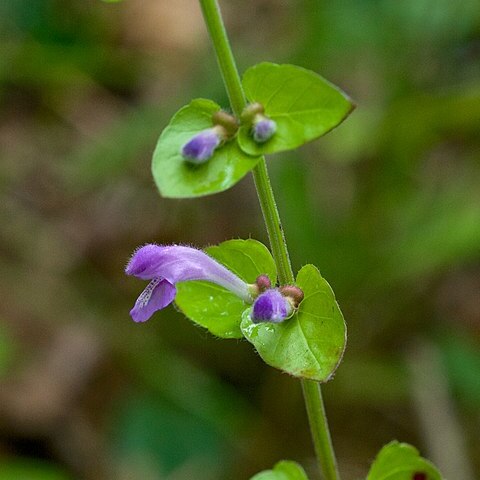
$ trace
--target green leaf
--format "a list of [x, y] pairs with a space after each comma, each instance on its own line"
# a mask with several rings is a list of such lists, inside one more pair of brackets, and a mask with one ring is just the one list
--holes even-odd
[[382, 448], [372, 465], [366, 480], [416, 480], [416, 478], [424, 480], [441, 480], [442, 478], [438, 470], [428, 461], [420, 456], [416, 448], [408, 444], [393, 441]]
[[[248, 306], [243, 300], [224, 288], [209, 282], [199, 281], [190, 281], [177, 284], [176, 304], [184, 314], [194, 322], [206, 328], [215, 335], [224, 338], [242, 338], [240, 327], [242, 314]], [[206, 248], [206, 252], [248, 283], [253, 283], [260, 274], [267, 274], [273, 285], [276, 281], [276, 266], [268, 249], [261, 243], [253, 239], [243, 240], [238, 239], [224, 242], [217, 246]]]
[[301, 466], [295, 462], [291, 461], [281, 461], [274, 466], [273, 470], [269, 470], [263, 471], [255, 475], [251, 480], [309, 480], [305, 472]]
[[264, 144], [258, 144], [251, 138], [250, 126], [244, 126], [239, 130], [238, 139], [241, 148], [249, 154], [254, 155], [266, 154], [294, 149], [323, 135], [341, 123], [354, 108], [353, 104], [346, 94], [316, 73], [294, 65], [279, 65], [271, 63], [261, 63], [248, 69], [243, 76], [243, 84], [247, 98], [251, 102], [259, 102], [264, 106], [265, 114], [277, 123], [277, 130], [273, 137]]
[[204, 99], [196, 99], [178, 111], [164, 130], [159, 139], [153, 156], [152, 171], [155, 182], [162, 196], [173, 198], [183, 198], [203, 196], [223, 191], [231, 187], [244, 177], [257, 163], [260, 157], [253, 157], [244, 153], [235, 141], [230, 141], [216, 150], [212, 158], [202, 165], [192, 165], [184, 161], [181, 152], [182, 146], [201, 131], [212, 127], [212, 114], [221, 109], [215, 102]]
[[265, 322], [257, 324], [253, 323], [250, 317], [250, 308], [244, 312], [241, 328], [244, 335], [256, 348], [263, 360], [268, 364], [294, 376], [325, 382], [331, 378], [342, 358], [346, 342], [346, 328], [344, 320], [331, 288], [314, 265], [306, 265], [298, 273], [296, 284], [304, 291], [305, 297], [301, 303], [298, 312], [290, 319], [278, 324]]

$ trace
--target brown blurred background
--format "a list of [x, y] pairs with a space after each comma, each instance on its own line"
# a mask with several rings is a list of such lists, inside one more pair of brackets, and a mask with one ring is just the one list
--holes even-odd
[[[265, 366], [246, 341], [217, 340], [171, 308], [158, 314], [147, 324], [135, 325], [127, 314], [144, 285], [123, 275], [124, 264], [135, 247], [145, 242], [186, 242], [200, 246], [248, 236], [267, 242], [250, 175], [227, 193], [198, 200], [170, 201], [159, 197], [150, 174], [151, 155], [159, 134], [175, 111], [196, 97], [211, 98], [226, 107], [228, 103], [196, 0], [129, 0], [115, 5], [92, 0], [2, 0], [0, 10], [0, 480], [244, 479], [286, 457], [303, 463], [312, 479], [318, 478], [298, 381]], [[349, 327], [348, 350], [334, 380], [324, 387], [332, 433], [344, 480], [364, 478], [372, 459], [383, 444], [393, 439], [411, 442], [440, 466], [449, 480], [474, 480], [480, 470], [480, 105], [480, 6], [478, 0], [245, 0], [221, 2], [240, 71], [261, 60], [298, 64], [316, 71], [348, 91], [359, 107], [335, 132], [290, 154], [271, 156], [268, 160], [295, 268], [314, 262], [333, 286]]]

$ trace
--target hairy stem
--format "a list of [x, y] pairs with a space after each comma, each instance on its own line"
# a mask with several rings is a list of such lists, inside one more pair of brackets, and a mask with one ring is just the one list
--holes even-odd
[[[246, 101], [243, 89], [234, 58], [225, 29], [217, 0], [199, 0], [212, 43], [214, 47], [224, 82], [234, 113], [239, 117], [246, 105]], [[262, 157], [253, 171], [254, 180], [266, 227], [268, 234], [273, 256], [277, 266], [280, 284], [291, 284], [295, 282], [284, 234], [269, 177], [264, 157]], [[322, 396], [320, 386], [317, 382], [302, 379], [302, 387], [313, 440], [320, 468], [326, 480], [339, 480], [339, 476]]]
[[236, 116], [239, 117], [246, 105], [246, 100], [234, 58], [217, 1], [213, 0], [200, 0], [202, 11], [209, 34], [214, 46], [224, 83], [228, 94], [232, 109]]
[[[225, 86], [230, 100], [231, 107], [238, 118], [247, 104], [239, 75], [223, 22], [217, 0], [199, 0], [211, 39], [213, 43]], [[253, 172], [255, 184], [266, 226], [274, 258], [277, 265], [280, 284], [289, 284], [294, 282], [294, 278], [278, 211], [267, 171], [265, 159], [262, 157]]]
[[328, 480], [339, 480], [339, 474], [330, 434], [321, 389], [318, 383], [313, 381], [303, 380], [302, 385], [306, 407], [317, 458], [324, 476]]

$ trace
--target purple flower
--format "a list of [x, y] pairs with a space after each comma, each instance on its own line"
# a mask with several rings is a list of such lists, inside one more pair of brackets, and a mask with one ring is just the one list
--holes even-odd
[[153, 313], [166, 307], [173, 301], [176, 293], [175, 283], [184, 281], [199, 280], [208, 281], [219, 285], [229, 290], [248, 303], [252, 302], [250, 286], [225, 267], [202, 251], [191, 247], [174, 245], [164, 246], [149, 244], [138, 249], [133, 255], [125, 269], [126, 273], [150, 282], [138, 298], [130, 314], [134, 321], [143, 322], [149, 319]]
[[257, 297], [254, 303], [251, 318], [254, 323], [265, 322], [279, 323], [288, 318], [292, 314], [293, 308], [292, 303], [276, 289], [269, 289]]
[[265, 143], [275, 134], [277, 126], [276, 127], [276, 122], [263, 115], [258, 114], [255, 119], [252, 130], [252, 134], [254, 139], [256, 143]]
[[196, 165], [204, 163], [213, 156], [215, 150], [221, 143], [223, 139], [220, 129], [223, 128], [217, 126], [200, 132], [187, 142], [182, 148], [181, 153], [184, 159], [189, 162]]

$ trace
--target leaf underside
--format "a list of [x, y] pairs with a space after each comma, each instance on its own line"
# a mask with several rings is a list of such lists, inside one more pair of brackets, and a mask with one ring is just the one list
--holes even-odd
[[290, 319], [278, 324], [265, 322], [256, 324], [251, 321], [250, 310], [244, 312], [241, 327], [244, 336], [253, 344], [264, 361], [268, 364], [294, 376], [324, 382], [331, 378], [342, 358], [346, 343], [346, 326], [342, 315], [329, 284], [321, 276], [317, 268], [312, 265], [306, 265], [298, 273], [296, 284], [304, 291], [305, 297], [300, 305], [297, 313]]

